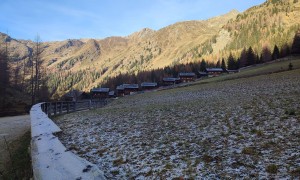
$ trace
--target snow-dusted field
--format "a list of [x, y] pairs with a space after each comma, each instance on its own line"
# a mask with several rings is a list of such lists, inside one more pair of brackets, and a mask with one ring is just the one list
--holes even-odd
[[228, 178], [237, 179], [252, 178], [257, 179], [282, 178], [287, 179], [300, 177], [300, 70], [285, 72], [243, 79], [220, 82], [215, 82], [170, 90], [127, 97], [115, 101], [105, 108], [87, 112], [79, 112], [57, 117], [56, 122], [64, 132], [59, 137], [68, 149], [91, 162], [98, 165], [108, 179], [156, 179], [193, 178], [224, 179]]

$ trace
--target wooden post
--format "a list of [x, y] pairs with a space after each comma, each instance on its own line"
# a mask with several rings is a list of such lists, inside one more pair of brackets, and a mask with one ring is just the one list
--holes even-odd
[[88, 104], [89, 102], [89, 109], [93, 108], [91, 107], [92, 103], [91, 105], [91, 100], [89, 100]]

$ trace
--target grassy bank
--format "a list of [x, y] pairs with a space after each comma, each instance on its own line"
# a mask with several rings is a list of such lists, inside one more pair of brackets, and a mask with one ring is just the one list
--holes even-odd
[[30, 153], [29, 149], [30, 145], [31, 137], [30, 130], [23, 135], [23, 136], [16, 140], [8, 144], [8, 147], [6, 146], [7, 151], [9, 151], [10, 157], [7, 158], [5, 169], [1, 173], [0, 179], [8, 180], [13, 179], [22, 179], [26, 180], [31, 178], [32, 176], [32, 169]]

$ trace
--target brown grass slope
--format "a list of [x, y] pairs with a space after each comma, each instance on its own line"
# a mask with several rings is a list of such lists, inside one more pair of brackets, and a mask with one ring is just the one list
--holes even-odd
[[[258, 6], [253, 7], [240, 14], [236, 11], [232, 11], [224, 15], [203, 21], [191, 21], [179, 22], [156, 31], [146, 28], [125, 37], [110, 37], [103, 39], [90, 39], [68, 40], [57, 42], [44, 42], [43, 61], [49, 73], [56, 74], [63, 71], [68, 71], [75, 73], [81, 71], [92, 72], [101, 72], [99, 78], [93, 79], [93, 83], [83, 86], [83, 79], [77, 82], [73, 88], [83, 88], [80, 90], [87, 90], [100, 84], [108, 78], [116, 75], [120, 73], [136, 73], [143, 70], [147, 70], [164, 67], [170, 65], [198, 61], [203, 58], [212, 61], [216, 61], [224, 57], [226, 58], [231, 51], [237, 57], [241, 50], [250, 46], [259, 54], [263, 47], [268, 47], [272, 50], [275, 44], [280, 47], [286, 43], [291, 44], [291, 42], [296, 30], [300, 27], [300, 3], [293, 0], [269, 0]], [[15, 42], [15, 50], [10, 50], [13, 52], [21, 52], [18, 54], [29, 54], [27, 49], [33, 48], [33, 42], [20, 40], [20, 41], [12, 39], [11, 42]], [[65, 89], [58, 93], [60, 94], [64, 93]]]

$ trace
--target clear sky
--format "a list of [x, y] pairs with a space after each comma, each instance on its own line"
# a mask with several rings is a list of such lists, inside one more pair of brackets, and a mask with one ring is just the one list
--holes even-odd
[[265, 0], [0, 0], [0, 32], [7, 33], [13, 38], [22, 39], [33, 39], [38, 33], [43, 41], [49, 41], [69, 39], [90, 38], [104, 38], [110, 36], [126, 36], [134, 32], [146, 27], [156, 30], [179, 21], [192, 20], [201, 20], [206, 19], [226, 13], [233, 9], [235, 9], [241, 12], [253, 6], [265, 2]]

